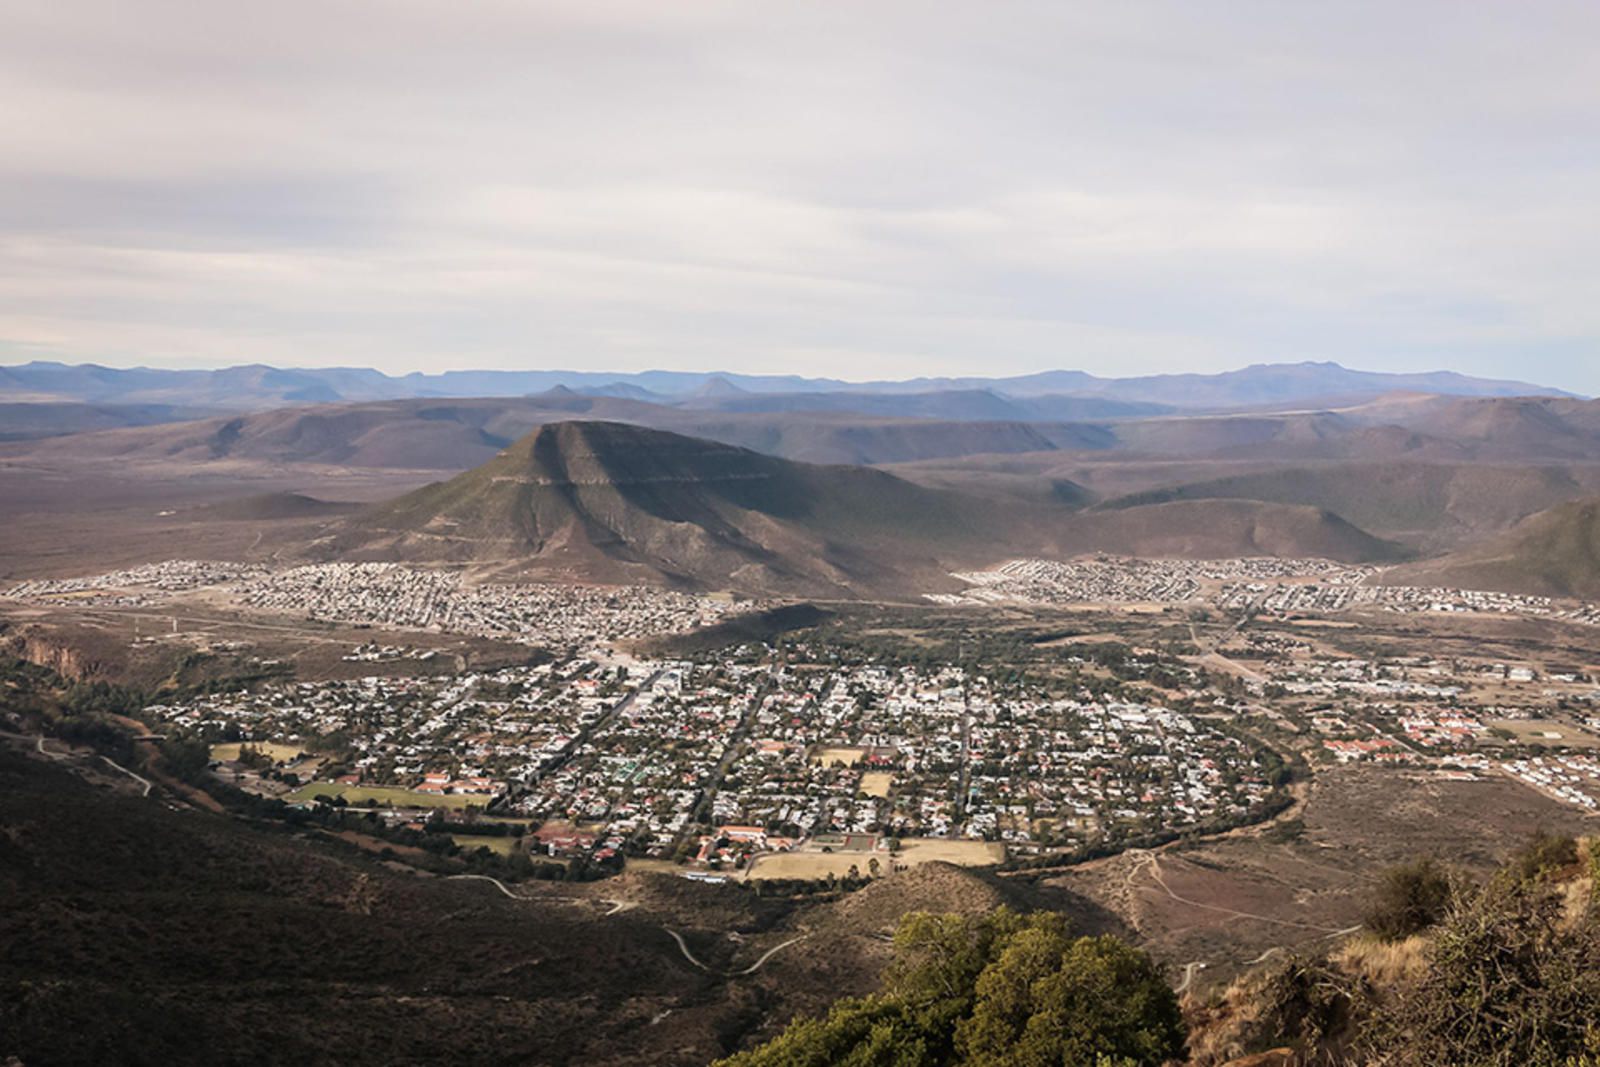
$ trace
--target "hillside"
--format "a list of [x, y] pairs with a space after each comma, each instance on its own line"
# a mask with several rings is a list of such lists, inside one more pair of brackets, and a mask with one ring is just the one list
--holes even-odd
[[342, 523], [311, 552], [348, 559], [471, 563], [506, 572], [526, 571], [604, 581], [640, 581], [756, 593], [916, 595], [947, 586], [951, 569], [1031, 555], [1061, 556], [1090, 552], [1210, 558], [1246, 555], [1308, 556], [1353, 562], [1390, 561], [1408, 556], [1404, 547], [1380, 540], [1324, 509], [1239, 500], [1191, 501], [1083, 513], [1080, 495], [1070, 492], [1000, 502], [984, 494], [919, 486], [871, 468], [796, 463], [715, 442], [615, 423], [566, 420], [538, 429], [475, 470], [371, 508]]
[[203, 418], [216, 412], [212, 409], [182, 407], [164, 404], [139, 404], [55, 402], [0, 403], [0, 441], [20, 441], [121, 428], [163, 424]]
[[1502, 536], [1436, 560], [1395, 570], [1384, 577], [1388, 583], [1404, 585], [1437, 585], [1537, 595], [1600, 599], [1600, 499], [1590, 498], [1563, 504], [1527, 518]]
[[997, 559], [1001, 545], [1027, 544], [1025, 524], [996, 522], [993, 510], [963, 495], [919, 487], [872, 469], [801, 464], [714, 442], [617, 423], [570, 421], [541, 427], [475, 470], [367, 510], [341, 526], [319, 549], [347, 558], [467, 562], [600, 580], [648, 581], [755, 592], [814, 590], [916, 592], [921, 582], [946, 582], [945, 573], [959, 560]]
[[0, 1050], [26, 1064], [271, 1062], [381, 1064], [437, 1060], [544, 1062], [552, 1047], [579, 1062], [639, 1063], [635, 1036], [666, 1008], [673, 1018], [650, 1032], [668, 1044], [652, 1062], [702, 1063], [723, 1051], [714, 1035], [742, 1017], [734, 992], [717, 989], [687, 965], [644, 908], [603, 922], [594, 910], [556, 900], [509, 901], [486, 885], [400, 873], [351, 849], [200, 812], [168, 810], [177, 803], [122, 790], [111, 777], [70, 770], [88, 761], [49, 760], [0, 743], [0, 986]]
[[1257, 556], [1330, 559], [1345, 562], [1389, 562], [1407, 558], [1413, 553], [1405, 546], [1378, 538], [1323, 508], [1223, 499], [1175, 502], [1079, 513], [1064, 527], [1063, 550], [1069, 554], [1100, 552], [1143, 557], [1218, 558]]
[[963, 421], [1049, 421], [1109, 419], [1159, 415], [1176, 409], [1166, 406], [1105, 398], [1056, 395], [1011, 398], [990, 389], [946, 389], [923, 393], [881, 393], [848, 391], [793, 393], [700, 393], [681, 403], [684, 408], [730, 412], [842, 412], [898, 418], [930, 418]]
[[1590, 492], [1595, 472], [1555, 466], [1397, 462], [1355, 462], [1332, 465], [1284, 467], [1179, 484], [1116, 498], [1099, 505], [1108, 510], [1187, 500], [1243, 499], [1324, 508], [1380, 536], [1408, 541], [1426, 549], [1451, 547], [1503, 531], [1531, 514]]

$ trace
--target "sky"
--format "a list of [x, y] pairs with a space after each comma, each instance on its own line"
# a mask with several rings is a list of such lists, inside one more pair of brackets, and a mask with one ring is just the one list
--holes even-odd
[[390, 372], [479, 368], [684, 369], [880, 378], [1079, 369], [1105, 375], [1224, 370], [1251, 363], [1327, 359], [1368, 370], [1451, 370], [1600, 392], [1600, 4], [1418, 0], [1374, 2], [838, 2], [285, 0], [0, 0], [0, 363], [42, 359], [156, 366], [372, 366]]

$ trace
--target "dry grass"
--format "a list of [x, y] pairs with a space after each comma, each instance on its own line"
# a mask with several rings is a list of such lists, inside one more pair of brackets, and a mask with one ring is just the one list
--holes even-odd
[[517, 852], [520, 844], [519, 839], [511, 836], [452, 834], [451, 837], [455, 844], [470, 852], [479, 848], [488, 848], [491, 852], [504, 856], [510, 856]]
[[872, 852], [811, 852], [771, 853], [762, 855], [746, 875], [746, 879], [820, 879], [832, 875], [844, 877], [853, 864], [862, 875], [868, 874], [868, 860], [876, 856], [883, 871], [888, 872], [893, 865], [912, 867], [931, 862], [942, 862], [969, 867], [989, 866], [1001, 862], [1005, 856], [1004, 845], [980, 841], [911, 838], [903, 840], [899, 851], [893, 853], [883, 850]]
[[451, 794], [447, 795], [419, 792], [398, 787], [367, 785], [348, 786], [325, 782], [312, 782], [287, 795], [285, 799], [292, 803], [306, 803], [321, 795], [342, 797], [350, 806], [390, 806], [402, 808], [440, 808], [460, 810], [470, 806], [485, 807], [492, 798], [481, 794]]
[[1374, 937], [1358, 937], [1347, 942], [1331, 954], [1331, 961], [1342, 970], [1366, 979], [1379, 989], [1388, 988], [1419, 978], [1426, 968], [1426, 950], [1428, 942], [1426, 935], [1419, 935], [1395, 942], [1384, 942]]
[[235, 761], [239, 758], [241, 750], [246, 747], [252, 748], [268, 756], [276, 762], [288, 762], [297, 758], [304, 754], [304, 750], [296, 745], [272, 742], [245, 742], [243, 743], [228, 743], [213, 745], [210, 752], [210, 759], [220, 761]]
[[893, 784], [894, 777], [892, 773], [886, 772], [867, 772], [862, 775], [860, 790], [864, 795], [875, 797], [887, 797]]
[[1552, 746], [1592, 747], [1600, 746], [1600, 740], [1576, 727], [1560, 721], [1549, 719], [1492, 719], [1485, 722], [1489, 727], [1504, 729], [1514, 734], [1519, 743]]

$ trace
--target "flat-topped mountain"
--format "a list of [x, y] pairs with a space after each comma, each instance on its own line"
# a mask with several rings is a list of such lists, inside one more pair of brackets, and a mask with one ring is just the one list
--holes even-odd
[[572, 420], [544, 425], [473, 470], [366, 510], [334, 526], [312, 552], [349, 559], [463, 563], [506, 574], [523, 573], [611, 582], [648, 582], [753, 593], [914, 596], [952, 586], [951, 571], [1026, 556], [1064, 557], [1091, 551], [1209, 558], [1249, 554], [1326, 557], [1348, 561], [1390, 560], [1406, 554], [1320, 509], [1238, 500], [1181, 502], [1090, 513], [1063, 499], [1001, 500], [975, 492], [929, 488], [872, 468], [799, 463], [717, 442], [618, 423]]
[[540, 427], [478, 468], [367, 510], [341, 525], [323, 547], [345, 558], [453, 561], [607, 581], [650, 581], [760, 593], [790, 590], [856, 592], [946, 584], [952, 566], [997, 559], [1007, 545], [1028, 544], [1033, 525], [962, 494], [923, 488], [877, 470], [796, 463], [722, 443], [617, 423], [569, 420]]

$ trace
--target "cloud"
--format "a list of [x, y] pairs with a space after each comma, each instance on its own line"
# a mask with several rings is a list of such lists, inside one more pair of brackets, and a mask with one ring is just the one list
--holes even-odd
[[388, 370], [477, 366], [713, 367], [865, 377], [1077, 367], [1104, 373], [1223, 368], [1259, 360], [1326, 358], [1378, 369], [1458, 368], [1600, 392], [1599, 218], [1589, 203], [1600, 171], [1600, 119], [1590, 73], [1600, 61], [1600, 10], [1585, 4], [1099, 4], [480, 3], [466, 7], [413, 0], [291, 0], [275, 4], [86, 1], [14, 8], [0, 53], [0, 353], [143, 363], [373, 364]]

